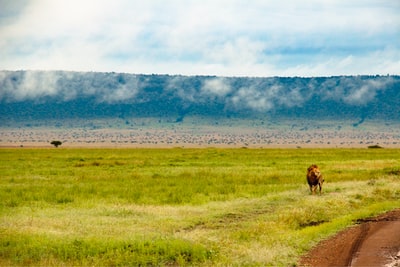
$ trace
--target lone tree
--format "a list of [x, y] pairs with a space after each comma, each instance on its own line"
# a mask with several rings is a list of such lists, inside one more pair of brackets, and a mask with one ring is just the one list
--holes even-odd
[[60, 141], [55, 141], [57, 140], [53, 141], [49, 144], [55, 145], [53, 146], [57, 147], [59, 146], [63, 143]]

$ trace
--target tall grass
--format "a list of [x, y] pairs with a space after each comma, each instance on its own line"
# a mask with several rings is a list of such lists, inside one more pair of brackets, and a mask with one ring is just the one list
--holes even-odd
[[[400, 167], [399, 150], [383, 149], [187, 149], [0, 149], [0, 265], [219, 265], [295, 265], [298, 257], [319, 241], [350, 225], [357, 219], [378, 214], [400, 206]], [[311, 196], [305, 181], [305, 170], [312, 163], [320, 165], [326, 180], [323, 196]]]

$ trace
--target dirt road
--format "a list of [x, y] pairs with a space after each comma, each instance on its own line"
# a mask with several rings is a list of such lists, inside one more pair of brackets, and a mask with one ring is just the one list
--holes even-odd
[[331, 239], [323, 241], [301, 259], [299, 266], [350, 266], [354, 267], [365, 266], [380, 266], [395, 267], [400, 266], [400, 208], [396, 210], [386, 213], [377, 217], [358, 221], [358, 224], [339, 233]]

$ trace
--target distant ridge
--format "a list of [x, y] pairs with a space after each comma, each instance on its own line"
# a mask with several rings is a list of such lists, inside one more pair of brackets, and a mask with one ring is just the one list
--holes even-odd
[[4, 127], [9, 121], [28, 120], [121, 118], [140, 117], [168, 117], [177, 122], [183, 121], [187, 115], [215, 118], [229, 118], [233, 117], [248, 118], [257, 117], [295, 119], [303, 118], [319, 120], [339, 120], [346, 119], [354, 121], [355, 127], [367, 120], [400, 121], [400, 76], [344, 76], [304, 78], [298, 77], [269, 77], [261, 78], [201, 76], [158, 75], [115, 73], [83, 72], [49, 71], [0, 71], [0, 122]]

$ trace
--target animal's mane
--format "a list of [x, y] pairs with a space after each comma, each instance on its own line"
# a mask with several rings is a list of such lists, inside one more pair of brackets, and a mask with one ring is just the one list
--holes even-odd
[[314, 164], [312, 165], [308, 168], [308, 172], [309, 172], [313, 169], [315, 168], [318, 169], [320, 168], [316, 165]]

